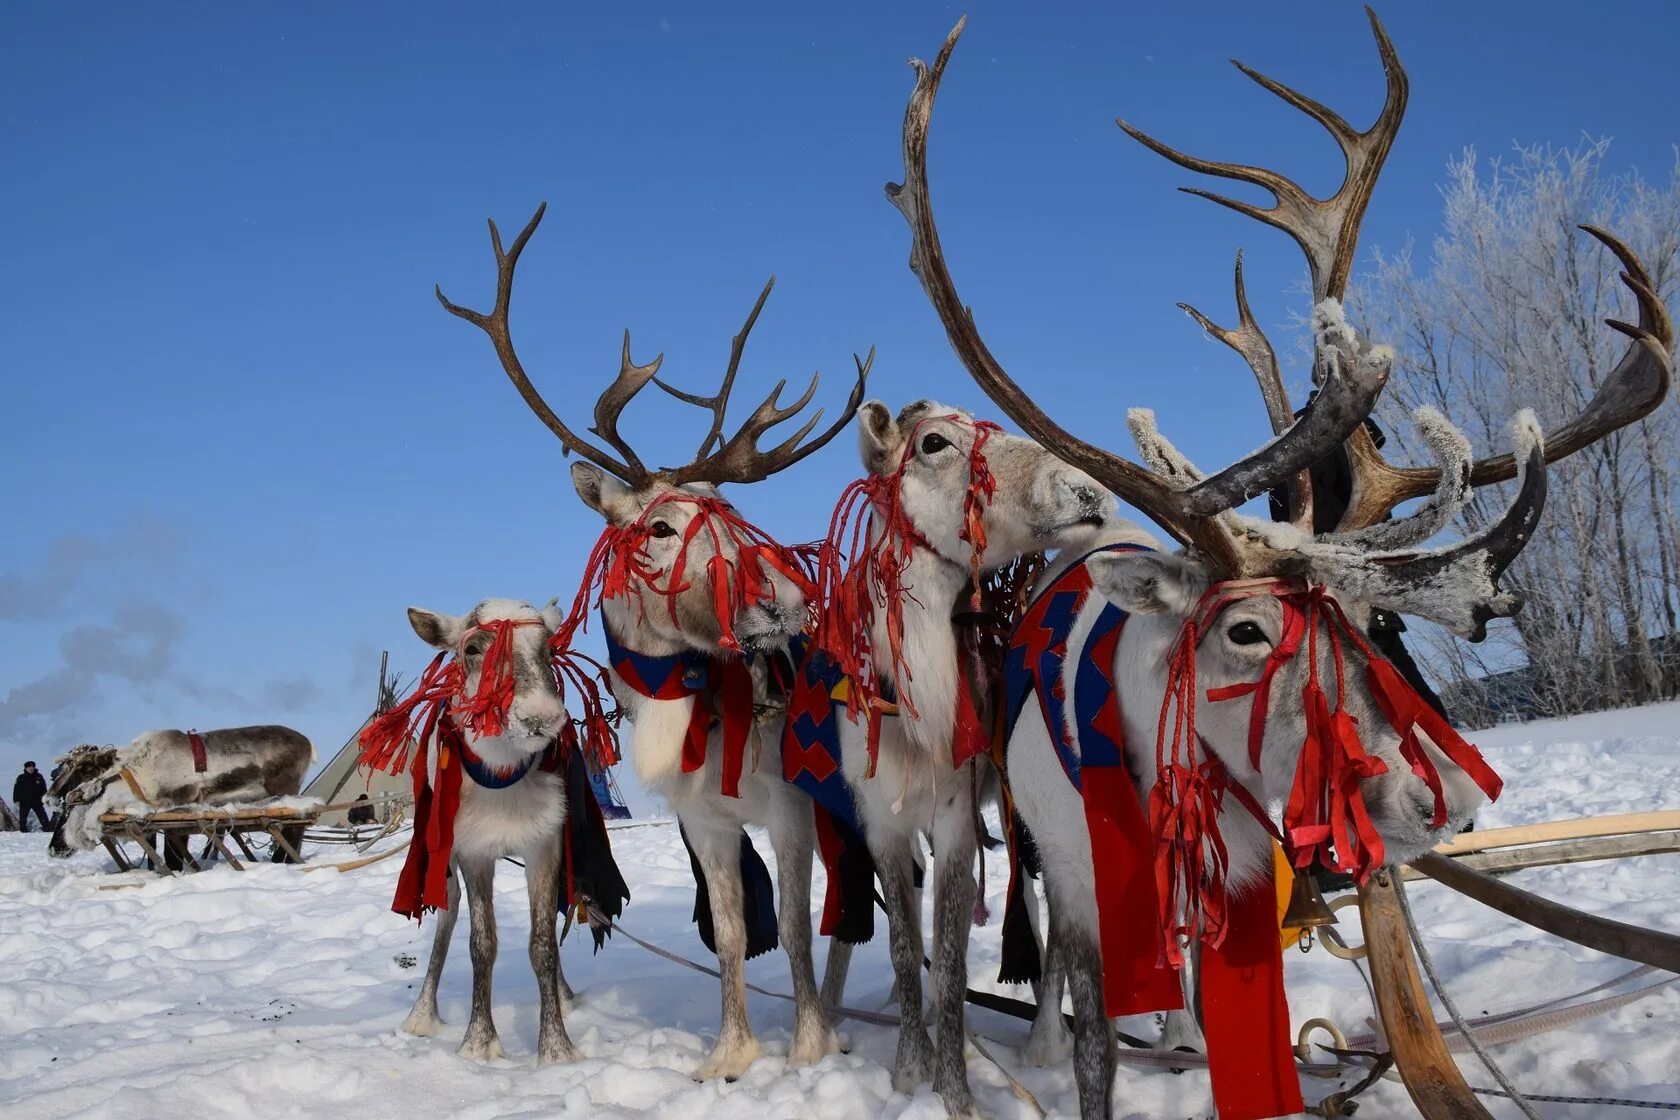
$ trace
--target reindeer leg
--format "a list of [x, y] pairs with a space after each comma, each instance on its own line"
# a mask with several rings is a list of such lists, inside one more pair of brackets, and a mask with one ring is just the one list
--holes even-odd
[[1197, 939], [1186, 952], [1184, 965], [1179, 974], [1185, 994], [1185, 1009], [1165, 1012], [1162, 1034], [1159, 1044], [1160, 1049], [1205, 1052], [1206, 1044], [1200, 1022], [1199, 984], [1201, 959], [1201, 942]]
[[[1094, 933], [1085, 929], [1063, 928], [1056, 932], [1070, 990], [1074, 1019], [1074, 1071], [1082, 1120], [1108, 1120], [1113, 1114], [1113, 1090], [1116, 1062], [1114, 1032], [1105, 1014], [1102, 988], [1100, 950]], [[1055, 923], [1059, 918], [1052, 904], [1051, 919]]]
[[853, 951], [852, 944], [830, 937], [821, 992], [822, 1003], [830, 1012], [843, 1005], [844, 991]]
[[560, 957], [556, 928], [560, 888], [561, 856], [559, 840], [555, 839], [531, 857], [526, 868], [531, 930], [529, 948], [530, 961], [537, 978], [540, 1000], [540, 1019], [537, 1061], [539, 1065], [572, 1060], [578, 1057], [564, 1027], [559, 987], [560, 975]]
[[564, 973], [561, 953], [557, 949], [554, 960], [557, 988], [563, 1009], [570, 1006], [576, 999], [576, 993], [567, 980]]
[[893, 1075], [894, 1089], [911, 1094], [919, 1084], [930, 1078], [933, 1065], [933, 1050], [923, 1015], [921, 972], [923, 953], [919, 891], [913, 885], [914, 858], [909, 845], [915, 841], [912, 836], [887, 836], [884, 841], [892, 848], [873, 850], [888, 920], [890, 953], [900, 1016], [900, 1031]]
[[459, 1054], [473, 1060], [486, 1061], [504, 1056], [491, 1015], [492, 970], [497, 953], [497, 933], [494, 912], [493, 885], [495, 862], [492, 858], [461, 864], [470, 915], [470, 948], [473, 971], [472, 1002], [470, 1019]]
[[964, 1020], [964, 999], [967, 987], [967, 951], [977, 889], [973, 869], [978, 848], [971, 787], [975, 779], [974, 766], [970, 763], [948, 784], [934, 821], [934, 838], [938, 857], [935, 862], [933, 954], [932, 960], [933, 1012], [936, 1039], [934, 1085], [952, 1117], [973, 1115], [974, 1103], [966, 1072]]
[[432, 949], [421, 990], [401, 1029], [407, 1033], [423, 1037], [431, 1037], [439, 1033], [442, 1021], [438, 1013], [437, 992], [459, 911], [461, 889], [458, 869], [452, 865], [448, 879], [447, 908], [435, 915], [436, 923]]
[[[1058, 1065], [1073, 1054], [1073, 1039], [1062, 1013], [1062, 1006], [1066, 975], [1056, 921], [1052, 914], [1044, 925], [1041, 979], [1037, 996], [1038, 1008], [1024, 1053], [1024, 1059], [1029, 1065], [1042, 1068]], [[1037, 927], [1039, 908], [1035, 899], [1028, 904], [1028, 912]]]
[[732, 1081], [740, 1076], [763, 1053], [751, 1029], [745, 991], [744, 968], [747, 934], [743, 909], [743, 888], [740, 865], [742, 832], [736, 827], [702, 827], [683, 822], [700, 863], [709, 894], [721, 987], [722, 1004], [720, 1034], [711, 1054], [694, 1075], [698, 1081], [721, 1076]]
[[813, 1064], [838, 1048], [838, 1040], [820, 999], [814, 976], [810, 903], [814, 840], [814, 828], [808, 805], [782, 798], [771, 824], [771, 837], [777, 860], [779, 940], [788, 958], [795, 1001], [795, 1027], [787, 1061], [790, 1068]]

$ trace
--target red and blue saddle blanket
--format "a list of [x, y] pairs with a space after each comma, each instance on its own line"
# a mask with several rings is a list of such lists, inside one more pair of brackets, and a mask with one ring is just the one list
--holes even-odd
[[[1116, 544], [1094, 551], [1065, 570], [1038, 594], [1012, 632], [1004, 668], [1005, 748], [1028, 701], [1035, 699], [1069, 782], [1081, 793], [1091, 845], [1106, 1012], [1109, 1017], [1182, 1008], [1185, 1003], [1179, 977], [1164, 961], [1153, 859], [1154, 839], [1134, 777], [1126, 764], [1124, 730], [1112, 671], [1127, 613], [1094, 592], [1087, 561], [1099, 552], [1153, 551], [1135, 544]], [[1251, 1120], [1300, 1112], [1301, 1096], [1289, 1049], [1289, 1027], [1275, 917], [1275, 894], [1270, 883], [1233, 902], [1231, 924], [1223, 943], [1202, 953], [1202, 1004], [1216, 1106], [1222, 1119]], [[1024, 887], [1020, 844], [1011, 842], [1011, 901]]]
[[846, 676], [832, 660], [799, 637], [790, 644], [789, 654], [796, 668], [788, 692], [787, 720], [782, 746], [783, 778], [811, 797], [818, 844], [828, 878], [820, 933], [856, 945], [873, 937], [873, 865], [854, 798], [841, 769], [840, 722], [844, 717]]

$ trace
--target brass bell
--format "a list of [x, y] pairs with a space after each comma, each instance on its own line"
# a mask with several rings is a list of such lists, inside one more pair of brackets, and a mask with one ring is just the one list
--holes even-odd
[[1293, 885], [1281, 926], [1285, 929], [1309, 929], [1320, 926], [1337, 924], [1337, 919], [1325, 901], [1309, 869], [1294, 868], [1293, 873]]

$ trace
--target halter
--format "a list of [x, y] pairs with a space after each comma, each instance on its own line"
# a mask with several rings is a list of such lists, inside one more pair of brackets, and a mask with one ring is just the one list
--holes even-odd
[[[446, 717], [451, 729], [468, 728], [478, 737], [492, 738], [503, 734], [514, 693], [512, 666], [513, 632], [520, 627], [544, 624], [541, 619], [504, 619], [479, 622], [463, 634], [454, 651], [440, 651], [424, 671], [413, 693], [389, 709], [375, 716], [359, 735], [362, 765], [398, 773], [409, 767], [411, 744], [421, 744], [422, 753]], [[619, 759], [611, 715], [606, 712], [602, 695], [606, 672], [598, 662], [570, 648], [573, 629], [564, 624], [548, 641], [550, 664], [562, 703], [568, 703], [568, 681], [576, 692], [583, 718], [575, 721], [582, 730], [582, 740], [597, 765], [610, 766]], [[478, 686], [471, 696], [466, 694], [465, 642], [480, 633], [490, 633], [493, 638], [482, 659]], [[517, 765], [499, 770], [485, 764], [484, 773], [502, 785], [512, 784], [530, 767]]]
[[[871, 775], [878, 752], [880, 716], [893, 706], [884, 693], [883, 677], [908, 682], [913, 676], [903, 652], [905, 600], [917, 601], [904, 576], [918, 546], [947, 561], [910, 519], [902, 504], [902, 480], [916, 448], [922, 426], [941, 419], [973, 429], [975, 436], [969, 452], [960, 539], [970, 544], [971, 610], [981, 609], [981, 571], [986, 545], [984, 510], [995, 494], [997, 484], [983, 450], [991, 434], [1002, 429], [995, 423], [949, 414], [921, 418], [911, 429], [896, 467], [890, 474], [866, 476], [847, 485], [835, 508], [828, 534], [819, 549], [817, 580], [819, 611], [813, 646], [832, 660], [849, 680], [848, 712], [854, 722], [861, 711], [868, 719]], [[872, 637], [876, 610], [885, 610], [889, 657], [886, 666], [876, 665]], [[911, 718], [919, 718], [908, 690], [900, 689], [900, 702]]]
[[[703, 530], [709, 535], [715, 553], [706, 566], [721, 649], [737, 655], [743, 653], [733, 629], [735, 615], [746, 606], [773, 598], [772, 569], [794, 582], [809, 602], [815, 599], [813, 547], [786, 547], [746, 520], [724, 499], [677, 490], [661, 494], [629, 525], [607, 525], [592, 551], [570, 613], [556, 640], [586, 626], [589, 611], [609, 599], [649, 593], [665, 598], [671, 622], [681, 627], [676, 608], [677, 596], [694, 585], [685, 576], [690, 545]], [[753, 684], [745, 659], [689, 650], [666, 656], [649, 655], [625, 646], [607, 627], [605, 634], [610, 665], [627, 687], [651, 699], [695, 698], [682, 752], [682, 772], [690, 773], [704, 766], [710, 729], [715, 720], [723, 728], [722, 794], [738, 798], [746, 747], [755, 715]], [[670, 573], [663, 575], [651, 566], [646, 550], [656, 509], [673, 503], [696, 505]], [[735, 546], [736, 560], [725, 557], [722, 545], [726, 536]]]
[[[598, 539], [588, 559], [580, 587], [562, 631], [568, 634], [585, 623], [589, 610], [607, 600], [644, 592], [664, 598], [671, 622], [680, 627], [676, 598], [694, 585], [686, 576], [689, 547], [702, 531], [707, 533], [715, 551], [706, 569], [720, 636], [717, 645], [733, 653], [741, 650], [733, 628], [734, 616], [745, 606], [774, 598], [770, 569], [781, 573], [814, 599], [813, 556], [809, 547], [785, 547], [745, 519], [724, 499], [675, 489], [658, 495], [633, 522], [621, 526], [609, 524]], [[663, 575], [651, 566], [645, 546], [651, 537], [653, 514], [663, 506], [687, 503], [698, 508], [688, 524], [670, 573]], [[735, 544], [736, 561], [724, 556], [724, 538]]]
[[[1434, 794], [1433, 828], [1447, 823], [1446, 801], [1439, 772], [1419, 738], [1420, 730], [1492, 800], [1503, 785], [1479, 753], [1423, 702], [1392, 666], [1366, 643], [1327, 587], [1277, 578], [1215, 582], [1184, 621], [1171, 654], [1156, 743], [1157, 782], [1149, 797], [1151, 828], [1156, 840], [1155, 869], [1168, 962], [1181, 964], [1181, 940], [1194, 936], [1199, 921], [1203, 941], [1216, 947], [1225, 935], [1228, 856], [1217, 821], [1227, 790], [1283, 845], [1294, 867], [1318, 864], [1353, 875], [1361, 885], [1384, 859], [1384, 845], [1365, 804], [1361, 782], [1387, 770], [1385, 762], [1365, 752], [1356, 719], [1345, 708], [1347, 689], [1344, 645], [1351, 644], [1365, 655], [1367, 684], [1389, 726], [1400, 736], [1400, 753]], [[1252, 695], [1247, 743], [1249, 763], [1259, 770], [1274, 676], [1306, 647], [1310, 664], [1302, 698], [1307, 728], [1280, 831], [1256, 798], [1232, 777], [1195, 728], [1196, 657], [1200, 644], [1229, 605], [1260, 596], [1272, 596], [1283, 607], [1283, 631], [1256, 681], [1209, 689], [1205, 698], [1215, 703]], [[1335, 671], [1336, 707], [1332, 710], [1319, 677], [1320, 622]]]

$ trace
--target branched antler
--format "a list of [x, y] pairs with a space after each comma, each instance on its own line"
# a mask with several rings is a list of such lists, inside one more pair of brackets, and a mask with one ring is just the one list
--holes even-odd
[[[766, 451], [757, 442], [770, 429], [799, 414], [814, 397], [821, 375], [815, 374], [805, 392], [787, 407], [778, 404], [787, 382], [781, 381], [727, 441], [722, 434], [728, 403], [745, 344], [775, 282], [774, 276], [765, 286], [740, 332], [734, 337], [728, 367], [718, 393], [706, 398], [683, 392], [658, 379], [663, 354], [642, 366], [632, 360], [629, 330], [624, 333], [619, 374], [594, 403], [592, 432], [618, 453], [618, 458], [578, 436], [564, 423], [530, 382], [512, 342], [508, 319], [517, 260], [547, 210], [544, 202], [506, 252], [496, 222], [488, 224], [497, 266], [496, 301], [490, 313], [482, 313], [451, 303], [438, 287], [436, 296], [447, 311], [481, 328], [490, 337], [503, 368], [528, 405], [562, 442], [563, 454], [574, 452], [639, 490], [661, 480], [670, 485], [699, 482], [757, 482], [793, 465], [831, 440], [852, 419], [862, 400], [875, 353], [872, 347], [866, 360], [853, 357], [859, 374], [841, 416], [815, 439], [802, 444], [823, 417], [820, 408], [788, 439]], [[713, 423], [690, 464], [650, 470], [617, 428], [624, 407], [651, 382], [676, 398], [711, 411]]]
[[[1392, 353], [1358, 338], [1341, 312], [1363, 215], [1403, 117], [1410, 85], [1391, 42], [1374, 13], [1367, 9], [1387, 81], [1386, 102], [1371, 128], [1360, 132], [1330, 108], [1237, 62], [1243, 74], [1320, 123], [1336, 141], [1347, 163], [1345, 181], [1334, 194], [1321, 200], [1273, 170], [1188, 156], [1119, 121], [1126, 133], [1185, 168], [1261, 186], [1272, 194], [1271, 206], [1256, 206], [1196, 188], [1188, 191], [1288, 232], [1306, 254], [1314, 295], [1314, 376], [1320, 390], [1298, 418], [1293, 415], [1277, 367], [1276, 354], [1248, 308], [1239, 253], [1236, 274], [1237, 327], [1224, 329], [1192, 307], [1180, 305], [1211, 335], [1240, 353], [1260, 384], [1276, 439], [1218, 473], [1201, 473], [1159, 433], [1148, 410], [1133, 410], [1130, 419], [1146, 468], [1065, 432], [1012, 380], [986, 346], [946, 267], [932, 214], [926, 167], [927, 137], [935, 95], [965, 21], [958, 21], [931, 67], [919, 60], [903, 126], [904, 184], [888, 184], [887, 195], [913, 233], [910, 266], [933, 304], [960, 359], [988, 396], [1035, 439], [1090, 474], [1182, 541], [1199, 549], [1218, 576], [1296, 575], [1353, 585], [1360, 597], [1437, 619], [1467, 637], [1480, 637], [1489, 619], [1514, 614], [1521, 600], [1498, 589], [1497, 580], [1531, 537], [1545, 497], [1545, 465], [1645, 416], [1663, 400], [1672, 376], [1673, 326], [1648, 274], [1629, 248], [1601, 230], [1586, 229], [1619, 257], [1639, 311], [1637, 325], [1610, 320], [1608, 325], [1632, 339], [1624, 357], [1581, 412], [1546, 442], [1531, 414], [1521, 414], [1513, 428], [1513, 453], [1472, 462], [1466, 440], [1439, 414], [1422, 412], [1417, 419], [1438, 465], [1397, 469], [1383, 461], [1364, 425], [1389, 375]], [[1311, 527], [1310, 484], [1304, 472], [1340, 444], [1348, 448], [1355, 489], [1339, 530], [1311, 542], [1268, 531], [1229, 512], [1252, 496], [1290, 481], [1297, 526]], [[1473, 487], [1518, 478], [1518, 492], [1505, 513], [1480, 533], [1444, 551], [1420, 552], [1416, 547], [1451, 521]], [[1430, 500], [1408, 517], [1379, 525], [1400, 502], [1430, 495]]]

